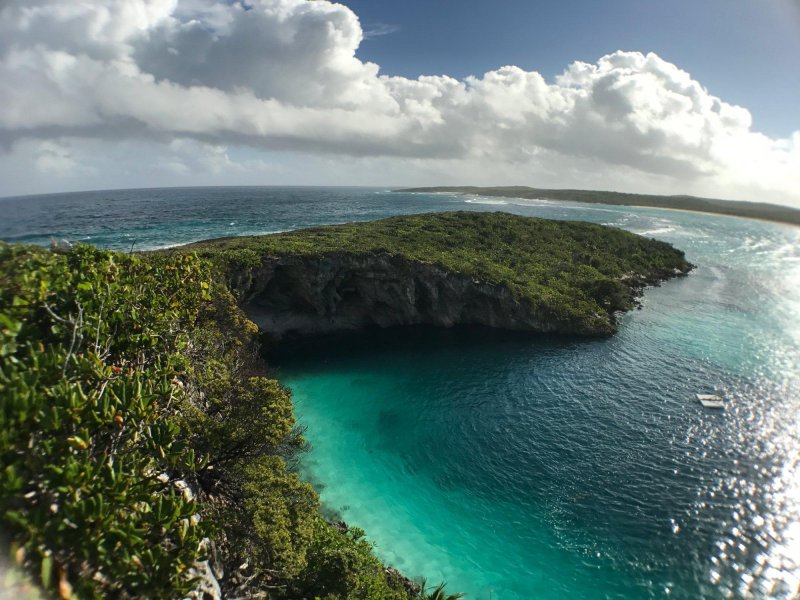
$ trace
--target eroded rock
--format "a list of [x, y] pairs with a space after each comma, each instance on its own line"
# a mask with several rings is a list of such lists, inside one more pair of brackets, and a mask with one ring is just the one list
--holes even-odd
[[589, 330], [585, 324], [564, 322], [535, 309], [526, 302], [518, 301], [507, 287], [477, 280], [432, 264], [383, 253], [366, 254], [328, 253], [311, 256], [287, 256], [265, 257], [260, 267], [235, 274], [233, 284], [240, 294], [243, 306], [251, 319], [274, 339], [290, 336], [306, 336], [364, 329], [375, 326], [383, 328], [404, 325], [427, 325], [449, 327], [459, 324], [481, 325], [507, 330], [605, 335], [612, 333], [613, 328]]

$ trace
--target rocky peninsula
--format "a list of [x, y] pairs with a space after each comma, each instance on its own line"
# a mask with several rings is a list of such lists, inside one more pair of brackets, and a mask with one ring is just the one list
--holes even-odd
[[376, 327], [427, 325], [446, 327], [462, 324], [487, 326], [507, 330], [597, 336], [611, 335], [616, 329], [616, 313], [633, 308], [644, 287], [688, 272], [692, 267], [681, 252], [663, 242], [649, 240], [621, 230], [582, 222], [563, 222], [522, 217], [509, 214], [456, 212], [396, 217], [373, 222], [331, 226], [267, 236], [210, 240], [190, 247], [222, 264], [229, 282], [249, 317], [273, 338], [314, 335]]

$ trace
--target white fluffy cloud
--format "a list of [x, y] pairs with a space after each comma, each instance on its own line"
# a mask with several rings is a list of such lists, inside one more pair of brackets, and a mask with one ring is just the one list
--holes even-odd
[[[618, 52], [600, 58], [596, 64], [574, 62], [552, 83], [536, 73], [509, 66], [461, 81], [442, 76], [413, 79], [380, 75], [378, 66], [355, 57], [363, 35], [357, 16], [343, 5], [308, 0], [251, 0], [247, 3], [202, 0], [14, 0], [0, 7], [0, 145], [7, 150], [0, 162], [19, 163], [21, 153], [40, 148], [33, 167], [62, 177], [73, 168], [85, 176], [98, 154], [97, 144], [162, 144], [163, 170], [173, 174], [216, 173], [232, 182], [249, 169], [267, 173], [258, 157], [239, 162], [229, 159], [226, 147], [248, 147], [264, 153], [289, 152], [331, 157], [353, 175], [352, 183], [374, 183], [352, 167], [371, 160], [381, 162], [393, 183], [450, 183], [457, 174], [463, 183], [519, 183], [610, 187], [670, 192], [684, 191], [800, 204], [800, 131], [785, 139], [773, 139], [752, 130], [750, 112], [714, 97], [684, 71], [653, 54]], [[63, 148], [92, 148], [81, 155]]]

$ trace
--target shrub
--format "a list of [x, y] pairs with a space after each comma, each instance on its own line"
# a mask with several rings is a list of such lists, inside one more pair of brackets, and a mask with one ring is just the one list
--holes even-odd
[[205, 264], [190, 256], [150, 261], [79, 246], [66, 255], [0, 244], [0, 510], [3, 526], [15, 541], [26, 569], [37, 574], [43, 588], [65, 594], [71, 589], [81, 597], [98, 597], [114, 593], [145, 596], [173, 596], [191, 589], [189, 569], [198, 557], [206, 526], [196, 521], [197, 503], [174, 483], [195, 468], [195, 459], [171, 416], [182, 390], [174, 384], [186, 364], [179, 351], [187, 342], [186, 328], [194, 321], [208, 286]]
[[390, 588], [386, 580], [383, 567], [373, 554], [371, 544], [365, 540], [363, 530], [352, 528], [342, 531], [327, 523], [321, 518], [317, 518], [314, 531], [314, 538], [308, 550], [306, 568], [299, 578], [301, 589], [306, 597], [318, 597], [328, 599], [355, 600], [403, 600], [408, 597], [404, 591]]

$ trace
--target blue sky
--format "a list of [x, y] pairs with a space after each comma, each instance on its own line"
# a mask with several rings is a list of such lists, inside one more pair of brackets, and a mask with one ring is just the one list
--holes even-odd
[[800, 128], [800, 3], [795, 0], [562, 0], [553, 2], [522, 0], [505, 0], [490, 2], [479, 0], [407, 0], [388, 2], [369, 0], [345, 0], [359, 16], [366, 31], [386, 34], [369, 37], [362, 43], [357, 56], [380, 64], [382, 73], [416, 77], [421, 74], [478, 75], [507, 64], [538, 71], [550, 79], [575, 60], [590, 62], [619, 49], [653, 53], [691, 73], [713, 94], [751, 109], [755, 128], [770, 135], [787, 135]]
[[452, 0], [345, 0], [347, 4], [297, 0], [0, 0], [0, 196], [90, 189], [199, 185], [522, 185], [707, 196], [800, 205], [800, 0], [620, 0], [555, 2]]

